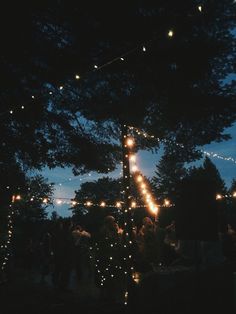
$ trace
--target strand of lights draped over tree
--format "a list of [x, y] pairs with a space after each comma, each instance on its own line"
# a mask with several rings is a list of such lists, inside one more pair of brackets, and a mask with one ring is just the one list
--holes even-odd
[[9, 209], [7, 219], [8, 217], [7, 228], [7, 236], [5, 240], [5, 243], [1, 245], [2, 257], [1, 255], [2, 260], [1, 267], [2, 272], [4, 273], [7, 267], [7, 264], [9, 260], [10, 256], [10, 250], [11, 242], [13, 234], [13, 218], [14, 212], [13, 205], [15, 201], [19, 201], [21, 198], [19, 195], [15, 196], [13, 194], [12, 200], [12, 204], [9, 205]]
[[[145, 138], [150, 139], [156, 140], [160, 143], [169, 144], [173, 144], [183, 149], [185, 148], [183, 144], [172, 141], [165, 139], [160, 139], [160, 138], [153, 135], [148, 134], [148, 133], [141, 130], [137, 128], [130, 126], [129, 128], [130, 130], [135, 132], [138, 136], [141, 136]], [[231, 156], [227, 157], [226, 157], [214, 152], [210, 152], [205, 150], [200, 149], [201, 152], [205, 155], [209, 157], [211, 157], [227, 161], [234, 162], [232, 163], [236, 164], [236, 159]]]
[[[74, 80], [76, 81], [80, 80], [84, 77], [85, 77], [90, 73], [100, 70], [111, 65], [116, 62], [120, 62], [120, 61], [124, 62], [126, 57], [136, 52], [141, 52], [145, 53], [147, 50], [147, 45], [145, 44], [141, 44], [131, 49], [120, 55], [115, 57], [112, 59], [100, 65], [95, 64], [90, 67], [83, 75], [76, 73], [73, 75]], [[12, 105], [12, 107], [9, 111], [1, 112], [0, 116], [7, 114], [13, 115], [16, 109], [17, 110], [24, 110], [26, 105], [26, 104], [22, 105]], [[166, 35], [169, 39], [173, 38], [175, 33], [173, 29], [169, 29], [168, 31], [167, 29]], [[61, 92], [64, 90], [68, 89], [68, 87], [62, 84], [61, 85], [57, 87], [58, 91]], [[203, 11], [203, 7], [202, 5], [198, 5], [195, 9], [202, 13]], [[37, 98], [35, 95], [31, 95], [31, 99], [30, 103]], [[49, 94], [49, 95], [53, 95], [53, 93], [50, 89]], [[152, 40], [150, 40], [146, 42], [150, 42]]]

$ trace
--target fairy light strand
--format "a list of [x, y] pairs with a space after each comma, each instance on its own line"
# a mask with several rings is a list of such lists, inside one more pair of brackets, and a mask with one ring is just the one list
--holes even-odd
[[[156, 140], [161, 144], [163, 143], [174, 144], [179, 147], [183, 149], [186, 147], [183, 144], [172, 141], [165, 139], [161, 139], [153, 135], [148, 134], [148, 133], [141, 130], [137, 128], [130, 126], [129, 129], [133, 131], [139, 136], [141, 136], [147, 139], [151, 139]], [[215, 158], [226, 161], [230, 161], [236, 164], [236, 159], [231, 156], [227, 157], [226, 157], [214, 152], [210, 152], [202, 149], [200, 149], [201, 153], [209, 157]]]

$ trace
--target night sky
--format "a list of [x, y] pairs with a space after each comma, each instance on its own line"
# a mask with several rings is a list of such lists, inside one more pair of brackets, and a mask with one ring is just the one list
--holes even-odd
[[[52, 170], [45, 169], [42, 174], [49, 179], [50, 182], [54, 182], [56, 187], [54, 197], [57, 198], [74, 198], [74, 191], [77, 190], [82, 182], [91, 181], [95, 180], [103, 176], [118, 177], [121, 170], [119, 164], [116, 171], [104, 175], [92, 172], [83, 176], [73, 176], [71, 168], [56, 168]], [[236, 160], [235, 140], [236, 142], [236, 124], [230, 128], [226, 129], [224, 133], [230, 134], [232, 138], [231, 140], [219, 143], [213, 142], [212, 144], [204, 146], [203, 149], [209, 152], [213, 152], [225, 157], [232, 157]], [[146, 177], [152, 177], [155, 170], [155, 166], [160, 159], [162, 150], [161, 149], [157, 155], [147, 151], [139, 151], [137, 162], [140, 169]], [[211, 158], [218, 169], [228, 187], [231, 183], [232, 179], [236, 177], [236, 164], [231, 161], [227, 161], [216, 158]], [[71, 206], [67, 204], [56, 205], [56, 201], [54, 208], [48, 208], [49, 214], [55, 209], [60, 216], [70, 216], [71, 212], [67, 209]], [[194, 164], [200, 165], [202, 161], [201, 159]]]

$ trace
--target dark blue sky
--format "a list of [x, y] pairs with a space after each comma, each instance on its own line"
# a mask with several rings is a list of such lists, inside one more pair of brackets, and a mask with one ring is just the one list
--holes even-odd
[[[52, 170], [45, 169], [42, 173], [44, 176], [48, 178], [50, 182], [56, 182], [55, 198], [74, 198], [74, 191], [79, 188], [79, 185], [83, 182], [95, 180], [103, 176], [94, 172], [83, 176], [74, 177], [70, 168], [60, 169], [62, 168], [56, 168]], [[209, 145], [204, 146], [203, 149], [207, 151], [217, 153], [220, 155], [227, 157], [232, 157], [236, 160], [236, 151], [235, 147], [236, 137], [236, 124], [230, 128], [226, 129], [225, 132], [231, 134], [232, 138], [231, 140], [219, 143], [213, 143]], [[149, 177], [153, 176], [155, 166], [160, 158], [161, 154], [161, 149], [158, 154], [153, 154], [147, 151], [142, 151], [138, 153], [137, 163], [140, 169], [145, 175]], [[210, 158], [212, 160], [219, 170], [222, 177], [225, 181], [228, 187], [229, 186], [233, 178], [236, 178], [236, 164], [231, 161], [220, 160], [216, 158]], [[53, 210], [57, 211], [59, 215], [64, 216], [70, 215], [69, 206], [68, 204], [64, 204], [58, 205], [55, 204], [55, 207], [49, 209], [49, 213]], [[117, 170], [108, 175], [112, 177], [118, 177], [121, 170], [119, 165]], [[197, 164], [200, 164], [202, 160], [197, 162]]]

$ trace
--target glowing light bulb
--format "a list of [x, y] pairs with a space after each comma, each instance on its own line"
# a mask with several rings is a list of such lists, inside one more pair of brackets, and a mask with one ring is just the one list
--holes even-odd
[[26, 108], [22, 105], [21, 108], [22, 109]]
[[202, 6], [200, 5], [199, 4], [198, 9], [201, 13], [202, 11]]
[[164, 201], [164, 205], [167, 206], [169, 206], [170, 205], [170, 201], [166, 199]]
[[18, 194], [15, 199], [18, 200], [22, 199], [21, 198], [20, 194], [19, 196]]
[[121, 207], [121, 203], [120, 202], [116, 202], [116, 207]]
[[232, 196], [235, 197], [236, 197], [236, 192], [234, 192]]
[[77, 73], [75, 76], [75, 79], [79, 80], [80, 78], [80, 77]]
[[142, 183], [141, 186], [142, 189], [145, 189], [146, 188], [146, 184]]
[[136, 160], [136, 156], [134, 155], [130, 155], [129, 159], [131, 162], [135, 162]]
[[103, 207], [107, 206], [105, 205], [107, 204], [103, 201], [104, 202], [101, 202], [100, 206]]
[[74, 206], [78, 203], [76, 201], [72, 201], [72, 205]]
[[132, 171], [133, 172], [137, 172], [138, 170], [138, 168], [135, 164], [134, 167], [133, 165], [131, 169]]
[[46, 199], [45, 197], [43, 200], [43, 203], [47, 203], [48, 201], [47, 197]]
[[143, 53], [144, 52], [146, 52], [146, 47], [144, 45], [142, 48]]
[[119, 59], [122, 61], [124, 61], [124, 58], [122, 57]]
[[59, 89], [62, 90], [63, 88], [63, 86], [60, 86]]
[[143, 179], [141, 175], [140, 174], [137, 178], [137, 182], [142, 182]]
[[216, 200], [222, 199], [223, 198], [221, 194], [217, 194], [216, 196]]
[[169, 30], [168, 33], [168, 37], [173, 37], [174, 33], [173, 30]]
[[94, 65], [94, 68], [97, 69], [99, 67], [96, 65]]
[[136, 207], [136, 202], [134, 200], [131, 204], [131, 207], [134, 208]]
[[63, 204], [62, 203], [62, 200], [59, 199], [55, 202], [59, 205]]
[[86, 204], [86, 206], [91, 206], [93, 204], [89, 201], [87, 201]]
[[126, 142], [127, 146], [132, 147], [134, 144], [134, 140], [132, 138], [128, 138]]
[[10, 110], [10, 114], [13, 114], [13, 110]]

